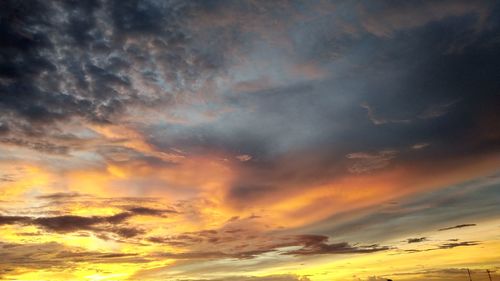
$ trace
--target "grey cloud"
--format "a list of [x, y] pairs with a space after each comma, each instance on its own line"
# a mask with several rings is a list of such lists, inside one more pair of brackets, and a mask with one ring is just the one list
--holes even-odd
[[69, 150], [69, 146], [60, 145], [45, 141], [34, 141], [22, 138], [0, 138], [0, 143], [24, 147], [39, 151], [43, 153], [61, 155], [67, 154]]
[[426, 108], [418, 117], [418, 118], [427, 119], [440, 117], [446, 114], [450, 110], [452, 106], [458, 102], [459, 102], [459, 100], [455, 100], [447, 103], [441, 104], [431, 105]]
[[409, 238], [405, 241], [408, 241], [406, 242], [410, 244], [413, 243], [420, 243], [426, 241], [427, 241], [427, 237], [419, 237], [417, 238]]
[[[28, 133], [19, 123], [25, 121], [32, 128], [59, 127], [59, 123], [74, 117], [97, 123], [114, 123], [130, 107], [169, 104], [172, 88], [154, 92], [155, 97], [145, 92], [141, 84], [146, 81], [137, 81], [136, 71], [130, 67], [141, 57], [144, 61], [139, 65], [145, 70], [149, 68], [168, 83], [176, 84], [177, 89], [187, 88], [207, 70], [216, 71], [222, 62], [215, 64], [210, 60], [218, 53], [203, 53], [195, 46], [184, 23], [190, 10], [200, 8], [195, 2], [119, 1], [57, 2], [32, 1], [28, 4], [9, 0], [3, 4], [2, 20], [0, 28], [4, 43], [1, 47], [2, 59], [0, 90], [0, 106], [3, 110], [1, 125], [3, 135], [11, 133], [14, 126], [16, 137], [7, 139], [17, 144], [48, 152], [58, 149], [55, 144], [30, 144], [23, 138]], [[127, 39], [138, 42], [123, 45]], [[153, 41], [158, 47], [145, 47]]]
[[[237, 200], [239, 193], [251, 194], [254, 189], [256, 199], [290, 184], [266, 175], [296, 173], [302, 182], [335, 178], [347, 163], [338, 159], [353, 151], [380, 151], [387, 147], [399, 150], [418, 141], [433, 143], [434, 150], [421, 154], [426, 161], [498, 151], [497, 136], [489, 134], [496, 128], [480, 129], [486, 117], [490, 128], [495, 123], [496, 102], [494, 69], [484, 69], [498, 60], [492, 39], [498, 27], [488, 12], [489, 2], [472, 3], [462, 2], [388, 4], [361, 2], [358, 8], [348, 3], [324, 7], [316, 3], [264, 3], [259, 7], [251, 3], [212, 2], [100, 1], [85, 3], [48, 3], [35, 1], [36, 14], [26, 5], [8, 1], [8, 8], [19, 15], [16, 25], [4, 20], [3, 25], [8, 44], [3, 50], [7, 59], [20, 56], [23, 62], [6, 61], [4, 89], [0, 103], [8, 114], [3, 114], [2, 127], [8, 128], [2, 135], [6, 142], [40, 150], [44, 153], [67, 153], [75, 146], [45, 135], [69, 119], [76, 118], [103, 124], [115, 123], [137, 111], [145, 110], [178, 111], [185, 115], [196, 114], [206, 107], [212, 109], [231, 108], [212, 120], [191, 126], [162, 122], [138, 125], [151, 144], [163, 151], [176, 146], [189, 153], [221, 151], [234, 155], [252, 155], [252, 161], [245, 162], [245, 176], [232, 188], [228, 198]], [[202, 89], [205, 82], [224, 78], [231, 70], [240, 84], [239, 76], [254, 71], [253, 66], [242, 62], [253, 59], [270, 61], [266, 54], [268, 49], [285, 61], [318, 67], [327, 73], [320, 79], [304, 80], [274, 75], [279, 69], [263, 70], [262, 79], [278, 83], [240, 95], [218, 89], [207, 95], [207, 104], [182, 107], [185, 93]], [[478, 38], [459, 54], [444, 54], [444, 50], [471, 27], [470, 15], [477, 16], [491, 28], [476, 30]], [[295, 168], [282, 169], [279, 157], [292, 151], [308, 154], [320, 149], [324, 150], [315, 162], [302, 164], [295, 160]], [[266, 30], [289, 37], [290, 50], [285, 52], [264, 40]], [[132, 150], [114, 153], [110, 147], [98, 150], [109, 158], [143, 158]], [[373, 34], [391, 34], [380, 37], [366, 36], [359, 32], [366, 22], [375, 21]], [[335, 60], [316, 59], [310, 54], [335, 52]], [[476, 136], [449, 146], [449, 140], [465, 134]], [[255, 30], [247, 30], [241, 19], [253, 19]], [[264, 172], [250, 162], [266, 165], [272, 172]], [[453, 26], [453, 31], [437, 36], [445, 26]], [[410, 30], [412, 37], [396, 31], [397, 27]], [[251, 181], [257, 176], [262, 177], [267, 185]], [[280, 24], [263, 28], [259, 23], [275, 22]], [[364, 103], [372, 122], [358, 105]], [[36, 131], [39, 137], [36, 142], [29, 136]], [[431, 114], [440, 118], [415, 118]], [[463, 102], [448, 106], [449, 102], [459, 99]], [[353, 27], [352, 32], [344, 35], [347, 26]], [[343, 29], [332, 28], [331, 24], [343, 25]], [[158, 159], [143, 159], [153, 164]], [[404, 154], [397, 161], [406, 161]], [[310, 40], [302, 40], [305, 33]], [[400, 12], [409, 18], [399, 17]], [[361, 46], [369, 46], [370, 52]]]
[[476, 224], [460, 224], [458, 225], [457, 225], [449, 227], [439, 229], [439, 231], [444, 231], [448, 230], [457, 229], [468, 227], [476, 226]]
[[[266, 233], [254, 232], [244, 229], [229, 229], [227, 230], [208, 230], [197, 232], [192, 232], [166, 237], [149, 237], [148, 241], [154, 243], [166, 244], [175, 247], [180, 247], [188, 251], [181, 253], [163, 253], [159, 255], [180, 259], [221, 259], [225, 258], [242, 259], [250, 259], [269, 252], [278, 252], [282, 255], [307, 256], [312, 255], [339, 254], [363, 254], [389, 250], [391, 249], [386, 246], [380, 246], [376, 244], [370, 245], [352, 245], [346, 242], [334, 243], [328, 243], [329, 237], [321, 235], [275, 235]], [[301, 247], [296, 250], [280, 250], [284, 247]], [[241, 237], [248, 237], [242, 241]]]
[[163, 210], [165, 209], [157, 209], [146, 207], [133, 207], [126, 209], [130, 212], [136, 215], [143, 215], [160, 216], [164, 214], [174, 214], [178, 213], [177, 211], [169, 209]]
[[75, 232], [80, 231], [107, 232], [114, 233], [125, 238], [130, 238], [139, 235], [145, 234], [145, 231], [141, 229], [124, 225], [125, 221], [134, 216], [140, 215], [157, 216], [162, 216], [167, 213], [171, 214], [176, 212], [169, 210], [160, 210], [143, 207], [138, 207], [132, 208], [127, 212], [124, 212], [109, 216], [93, 216], [87, 217], [72, 215], [65, 215], [50, 217], [9, 216], [0, 216], [0, 225], [13, 224], [32, 225], [40, 227], [48, 231], [63, 233]]
[[119, 214], [107, 217], [100, 217], [96, 216], [92, 217], [85, 217], [68, 215], [64, 216], [52, 217], [47, 217], [35, 218], [33, 221], [34, 224], [42, 227], [46, 229], [51, 231], [62, 232], [70, 232], [80, 230], [89, 230], [98, 229], [95, 225], [106, 223], [116, 224], [122, 222], [132, 215], [128, 213], [121, 213]]
[[469, 246], [475, 246], [480, 244], [480, 242], [476, 241], [465, 241], [461, 242], [456, 242], [446, 243], [439, 245], [439, 249], [451, 249], [456, 247]]
[[432, 22], [443, 20], [449, 17], [472, 15], [476, 18], [470, 28], [483, 28], [485, 21], [489, 15], [489, 10], [494, 1], [480, 1], [476, 2], [464, 1], [415, 2], [394, 3], [389, 1], [381, 1], [377, 3], [364, 1], [360, 9], [363, 27], [369, 32], [381, 37], [391, 36], [398, 31], [420, 27]]
[[[459, 241], [459, 239], [449, 239], [448, 242], [442, 243], [435, 245], [432, 247], [424, 249], [411, 249], [401, 250], [405, 253], [416, 253], [440, 250], [452, 249], [457, 247], [476, 246], [481, 244], [481, 242], [479, 241]], [[418, 243], [426, 241], [426, 239], [423, 239], [425, 240], [414, 242], [409, 242], [409, 240], [408, 239], [408, 243]]]
[[135, 237], [139, 235], [142, 235], [146, 233], [146, 231], [142, 229], [131, 227], [115, 227], [110, 230], [110, 232], [115, 233], [120, 236], [124, 238], [130, 238]]
[[386, 246], [380, 246], [376, 244], [372, 245], [360, 245], [354, 246], [349, 244], [345, 242], [337, 243], [330, 244], [324, 243], [320, 243], [309, 245], [307, 245], [300, 249], [287, 252], [286, 254], [299, 256], [304, 255], [310, 255], [333, 254], [357, 254], [370, 253], [389, 250], [390, 248]]
[[58, 192], [56, 193], [48, 194], [37, 196], [38, 199], [47, 199], [52, 200], [67, 199], [76, 198], [84, 196], [84, 195], [81, 194], [76, 192]]
[[21, 216], [0, 216], [0, 225], [5, 225], [23, 223], [27, 222], [31, 219], [29, 217]]
[[380, 125], [390, 123], [407, 123], [411, 122], [411, 120], [405, 119], [387, 119], [383, 117], [380, 117], [375, 111], [375, 109], [365, 102], [365, 103], [360, 104], [362, 108], [366, 109], [368, 117], [375, 125]]
[[377, 125], [381, 125], [391, 123], [396, 123], [407, 124], [413, 121], [417, 118], [424, 119], [431, 119], [440, 117], [448, 113], [451, 109], [453, 105], [460, 100], [453, 101], [441, 104], [432, 104], [426, 107], [422, 112], [415, 116], [407, 116], [408, 119], [390, 119], [383, 117], [376, 113], [375, 109], [367, 103], [365, 102], [361, 104], [362, 108], [366, 109], [368, 117], [372, 122], [373, 124]]
[[[488, 60], [497, 60], [498, 56], [492, 47], [482, 47], [481, 43], [494, 39], [494, 31], [481, 30], [482, 37], [459, 54], [444, 54], [445, 48], [469, 28], [469, 17], [460, 12], [457, 16], [445, 17], [416, 26], [406, 33], [395, 32], [391, 38], [365, 37], [344, 42], [347, 50], [338, 63], [327, 68], [332, 75], [320, 81], [299, 82], [237, 95], [227, 94], [223, 104], [229, 104], [232, 109], [212, 121], [192, 126], [169, 124], [147, 128], [144, 132], [152, 137], [148, 140], [161, 149], [176, 147], [193, 154], [221, 150], [234, 157], [243, 153], [252, 156], [252, 161], [245, 162], [240, 175], [227, 194], [227, 200], [242, 207], [253, 202], [262, 202], [282, 192], [289, 194], [299, 191], [301, 185], [313, 185], [318, 181], [325, 182], [341, 177], [346, 170], [362, 172], [374, 167], [389, 167], [389, 163], [402, 167], [408, 166], [432, 170], [429, 165], [443, 168], [449, 162], [468, 164], [472, 158], [499, 152], [498, 135], [490, 133], [496, 131], [497, 90], [500, 86], [493, 74], [496, 70], [483, 68], [492, 65]], [[398, 151], [398, 155], [373, 156], [373, 165], [363, 164], [370, 162], [345, 158], [350, 153], [359, 151], [373, 154], [388, 149]], [[437, 118], [418, 118], [423, 112], [438, 112], [444, 113]], [[416, 143], [433, 143], [424, 150], [407, 150]], [[358, 107], [365, 102], [373, 111], [372, 121], [367, 116], [366, 109]], [[491, 20], [492, 30], [499, 27]], [[323, 47], [327, 49], [332, 46], [325, 43]], [[370, 46], [369, 51], [359, 46]], [[352, 162], [360, 163], [353, 169]], [[449, 106], [450, 101], [461, 100]], [[456, 28], [449, 32], [449, 25]], [[373, 126], [373, 120], [381, 126]], [[356, 61], [355, 66], [347, 62]], [[472, 137], [463, 139], [464, 134]]]

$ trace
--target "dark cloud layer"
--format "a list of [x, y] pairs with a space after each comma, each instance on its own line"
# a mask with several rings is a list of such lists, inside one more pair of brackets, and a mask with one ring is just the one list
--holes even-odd
[[0, 225], [18, 224], [25, 225], [34, 225], [42, 228], [48, 231], [53, 232], [64, 233], [80, 231], [107, 232], [114, 233], [126, 238], [130, 238], [145, 233], [144, 230], [129, 226], [123, 223], [133, 216], [141, 215], [152, 216], [163, 216], [167, 213], [170, 214], [176, 212], [169, 210], [164, 210], [142, 207], [136, 207], [128, 209], [128, 212], [124, 212], [109, 216], [93, 216], [87, 217], [72, 215], [66, 215], [51, 217], [40, 217], [16, 216], [0, 216]]
[[[214, 72], [223, 64], [219, 53], [213, 54], [197, 47], [191, 35], [187, 33], [186, 20], [189, 13], [202, 7], [195, 2], [176, 1], [165, 3], [158, 1], [87, 1], [83, 3], [76, 1], [47, 2], [43, 1], [3, 1], [0, 25], [1, 44], [0, 48], [0, 108], [2, 112], [0, 120], [1, 142], [24, 146], [47, 153], [65, 154], [69, 147], [57, 145], [60, 125], [73, 119], [82, 119], [92, 123], [107, 124], [118, 122], [129, 108], [165, 106], [169, 104], [174, 92], [187, 89], [207, 71]], [[37, 143], [29, 138], [34, 136], [41, 138]]]
[[[391, 247], [375, 245], [352, 245], [346, 242], [334, 243], [328, 243], [329, 237], [321, 235], [306, 235], [284, 236], [262, 233], [253, 233], [243, 229], [233, 229], [233, 231], [227, 230], [208, 230], [191, 233], [185, 233], [169, 237], [152, 237], [148, 238], [148, 242], [164, 244], [171, 246], [192, 249], [191, 251], [182, 253], [164, 253], [160, 256], [181, 259], [217, 259], [222, 258], [247, 259], [256, 257], [265, 253], [274, 252], [278, 252], [282, 255], [305, 256], [331, 254], [357, 254], [370, 253], [389, 250]], [[286, 247], [301, 247], [295, 250], [281, 250]], [[242, 235], [247, 236], [246, 240], [239, 240]], [[211, 248], [213, 248], [213, 251], [206, 251]], [[217, 247], [212, 247], [208, 245], [214, 245]]]
[[[498, 111], [496, 91], [499, 87], [495, 66], [499, 58], [495, 47], [496, 15], [489, 0], [471, 4], [464, 1], [435, 4], [414, 3], [397, 5], [362, 3], [360, 9], [348, 4], [340, 5], [346, 14], [362, 16], [359, 23], [342, 19], [360, 33], [371, 33], [377, 36], [362, 40], [344, 30], [342, 24], [332, 20], [332, 13], [303, 25], [295, 25], [294, 13], [310, 15], [321, 9], [320, 4], [279, 3], [261, 4], [261, 15], [251, 13], [258, 8], [249, 3], [178, 1], [93, 1], [87, 2], [5, 1], [2, 16], [2, 73], [0, 104], [4, 110], [2, 126], [4, 132], [20, 130], [27, 134], [46, 134], [41, 127], [74, 117], [100, 123], [117, 122], [129, 107], [151, 107], [169, 104], [178, 89], [187, 90], [202, 79], [228, 70], [226, 50], [244, 48], [233, 35], [241, 26], [236, 15], [244, 14], [251, 19], [269, 20], [274, 17], [285, 22], [287, 32], [296, 32], [288, 59], [299, 62], [312, 61], [329, 71], [331, 66], [316, 58], [308, 58], [309, 41], [314, 42], [315, 53], [325, 53], [338, 46], [337, 57], [348, 59], [357, 55], [358, 64], [355, 69], [342, 67], [346, 75], [327, 75], [327, 79], [294, 89], [290, 85], [263, 92], [246, 101], [239, 98], [238, 106], [253, 105], [261, 117], [252, 122], [244, 115], [235, 116], [238, 123], [226, 122], [188, 132], [190, 138], [194, 135], [204, 135], [201, 146], [209, 148], [220, 142], [218, 135], [233, 130], [221, 148], [233, 151], [244, 150], [262, 157], [292, 145], [334, 142], [344, 155], [357, 150], [378, 151], [381, 146], [399, 148], [415, 138], [431, 142], [437, 147], [458, 135], [475, 134], [478, 138], [456, 145], [466, 152], [495, 148], [499, 137], [488, 133], [477, 124], [488, 122], [491, 127], [498, 121], [492, 112]], [[241, 33], [245, 42], [265, 42], [265, 27], [252, 32]], [[343, 129], [342, 135], [328, 126], [328, 121], [347, 116], [345, 123], [357, 130]], [[201, 19], [216, 22], [223, 17], [226, 24], [213, 27], [197, 25]], [[413, 20], [406, 22], [395, 18], [376, 15], [406, 13]], [[359, 134], [370, 135], [373, 140], [371, 145], [357, 141]], [[352, 98], [339, 109], [335, 104], [342, 98], [343, 91]], [[234, 124], [244, 124], [245, 138], [237, 137], [242, 130], [234, 130]], [[274, 133], [258, 126], [263, 121], [275, 129]], [[160, 141], [178, 144], [175, 135]], [[276, 124], [292, 123], [283, 133]], [[357, 47], [367, 44], [373, 51], [366, 53]], [[442, 151], [448, 155], [455, 152], [452, 146]], [[304, 129], [313, 124], [308, 134], [301, 136]], [[365, 87], [354, 85], [359, 79], [364, 81]], [[21, 144], [26, 140], [15, 138], [9, 140]], [[368, 118], [359, 105], [369, 109]], [[300, 40], [306, 34], [312, 38], [308, 41]], [[203, 34], [211, 34], [216, 37], [208, 40]], [[412, 37], [400, 30], [412, 30]], [[325, 92], [333, 86], [334, 95]], [[461, 37], [470, 38], [464, 42], [457, 42]], [[325, 37], [325, 29], [334, 31]], [[406, 120], [402, 124], [390, 120]], [[390, 139], [397, 134], [400, 139]]]

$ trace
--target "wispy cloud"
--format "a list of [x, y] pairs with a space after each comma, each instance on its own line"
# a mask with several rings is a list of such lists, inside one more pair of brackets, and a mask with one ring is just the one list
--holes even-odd
[[457, 229], [468, 227], [476, 226], [476, 224], [461, 224], [457, 225], [449, 227], [439, 229], [439, 231], [443, 231]]
[[359, 152], [347, 154], [346, 158], [354, 160], [355, 163], [350, 166], [349, 170], [351, 173], [364, 173], [383, 168], [390, 164], [390, 160], [396, 158], [398, 151], [394, 150], [383, 150], [376, 153], [371, 153]]

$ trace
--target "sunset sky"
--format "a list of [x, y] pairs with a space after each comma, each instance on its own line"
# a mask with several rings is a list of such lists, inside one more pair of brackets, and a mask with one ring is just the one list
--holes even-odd
[[162, 0], [89, 0], [59, 1], [3, 0], [0, 9], [0, 280], [173, 281], [366, 281], [399, 280], [468, 281], [467, 267], [474, 281], [488, 280], [487, 268], [494, 280], [500, 280], [500, 1], [408, 1]]

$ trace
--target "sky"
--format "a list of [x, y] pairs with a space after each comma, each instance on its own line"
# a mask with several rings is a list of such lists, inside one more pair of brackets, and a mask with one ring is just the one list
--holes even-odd
[[90, 0], [82, 1], [4, 0], [0, 6], [0, 280], [175, 281], [299, 281], [468, 280], [467, 268], [475, 281], [500, 277], [500, 5], [499, 1], [392, 1], [178, 0]]

